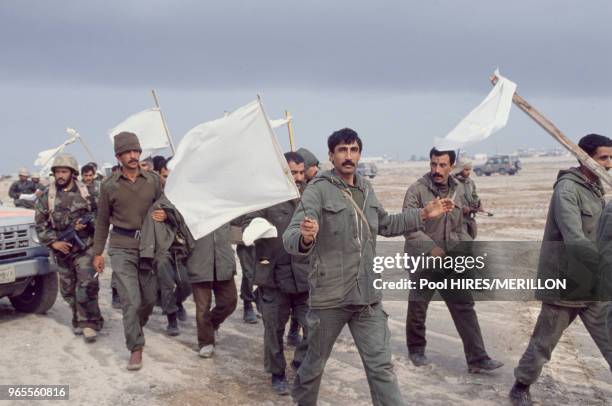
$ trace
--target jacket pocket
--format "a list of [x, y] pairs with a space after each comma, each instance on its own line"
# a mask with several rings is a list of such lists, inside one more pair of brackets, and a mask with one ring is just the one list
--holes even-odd
[[346, 209], [346, 205], [341, 201], [332, 201], [325, 202], [325, 204], [322, 208], [322, 230], [324, 234], [338, 236], [344, 227]]

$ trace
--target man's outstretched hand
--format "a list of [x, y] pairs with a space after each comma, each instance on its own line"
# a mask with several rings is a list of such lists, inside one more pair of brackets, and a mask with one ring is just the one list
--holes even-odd
[[454, 207], [454, 202], [449, 198], [445, 198], [441, 199], [437, 198], [429, 202], [421, 211], [421, 216], [423, 220], [435, 218], [440, 216], [446, 213], [451, 211]]

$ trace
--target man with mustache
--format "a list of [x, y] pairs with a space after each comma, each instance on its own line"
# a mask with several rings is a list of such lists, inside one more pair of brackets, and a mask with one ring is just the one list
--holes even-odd
[[[247, 227], [254, 218], [264, 218], [277, 228], [277, 237], [257, 240], [255, 247], [255, 283], [258, 287], [256, 293], [258, 306], [262, 314], [264, 325], [264, 368], [271, 374], [272, 388], [279, 395], [290, 394], [285, 373], [286, 367], [283, 345], [285, 327], [291, 312], [301, 327], [306, 331], [306, 313], [308, 309], [308, 277], [310, 266], [306, 258], [291, 256], [283, 247], [282, 236], [299, 204], [299, 199], [284, 202], [268, 208], [250, 213], [244, 216], [243, 227]], [[303, 191], [304, 181], [304, 159], [297, 152], [286, 152], [285, 157], [297, 188]], [[302, 341], [297, 345], [292, 365], [296, 370], [301, 363], [307, 346], [306, 342]]]
[[[92, 246], [94, 230], [92, 223], [81, 224], [81, 220], [88, 215], [92, 216], [95, 211], [96, 203], [85, 185], [78, 181], [78, 165], [74, 157], [64, 154], [56, 157], [51, 168], [55, 180], [36, 201], [35, 210], [36, 228], [40, 243], [49, 247], [59, 267], [61, 294], [72, 310], [72, 322], [73, 330], [76, 335], [83, 335], [86, 342], [93, 342], [96, 338], [96, 332], [102, 328], [104, 320], [100, 312], [98, 301], [99, 283], [92, 265]], [[82, 245], [73, 239], [67, 240], [60, 240], [62, 233], [72, 227]]]
[[[509, 394], [513, 405], [522, 406], [532, 405], [529, 388], [539, 377], [545, 364], [550, 360], [553, 351], [568, 326], [579, 316], [607, 362], [612, 370], [612, 347], [606, 326], [606, 319], [609, 302], [600, 301], [596, 294], [602, 282], [596, 274], [599, 267], [596, 240], [599, 220], [605, 205], [605, 191], [598, 176], [581, 163], [580, 166], [559, 171], [548, 211], [538, 267], [537, 279], [569, 279], [568, 290], [536, 290], [536, 299], [542, 300], [542, 306], [529, 343], [514, 372], [516, 380]], [[577, 145], [606, 170], [612, 169], [612, 139], [596, 134], [590, 134], [581, 138]], [[608, 257], [604, 246], [604, 265]]]
[[381, 277], [373, 271], [377, 235], [396, 236], [421, 228], [426, 219], [437, 217], [452, 209], [452, 202], [448, 199], [434, 200], [423, 209], [410, 209], [398, 214], [389, 215], [378, 200], [370, 183], [355, 172], [362, 152], [362, 141], [353, 129], [346, 128], [334, 132], [328, 139], [329, 158], [335, 168], [321, 173], [311, 181], [302, 196], [302, 200], [283, 236], [284, 247], [291, 255], [310, 257], [309, 291], [310, 309], [306, 317], [308, 340], [308, 350], [297, 372], [292, 392], [293, 400], [300, 405], [315, 405], [325, 365], [337, 338], [344, 326], [348, 325], [365, 368], [373, 403], [377, 405], [404, 405], [392, 364], [387, 315], [382, 306], [382, 291], [375, 288], [375, 281]]
[[[463, 226], [463, 196], [465, 192], [462, 184], [450, 176], [455, 164], [456, 155], [454, 151], [442, 151], [432, 148], [430, 152], [430, 171], [410, 186], [406, 193], [403, 205], [404, 211], [423, 207], [430, 202], [440, 198], [453, 198], [455, 207], [441, 217], [424, 221], [423, 227], [418, 230], [405, 234], [405, 252], [412, 256], [428, 255], [434, 257], [445, 257], [452, 254], [463, 245], [461, 241], [473, 241]], [[446, 303], [463, 343], [469, 373], [494, 370], [503, 366], [501, 362], [491, 359], [485, 349], [480, 328], [474, 308], [474, 303], [471, 293], [463, 291], [458, 292], [448, 290], [440, 292]], [[426, 365], [430, 362], [425, 355], [426, 339], [426, 330], [425, 323], [428, 306], [436, 290], [424, 289], [410, 289], [406, 323], [406, 337], [410, 361], [416, 366]], [[453, 277], [453, 269], [448, 275], [437, 269], [420, 269], [410, 275], [419, 287], [421, 278], [432, 280], [438, 278]]]
[[[142, 150], [137, 136], [129, 132], [122, 132], [114, 136], [114, 145], [115, 155], [122, 167], [102, 184], [98, 204], [93, 252], [95, 256], [93, 261], [96, 271], [101, 273], [104, 269], [104, 257], [102, 256], [109, 232], [109, 225], [113, 226], [110, 234], [109, 251], [113, 272], [116, 278], [117, 289], [122, 308], [124, 330], [127, 347], [131, 354], [127, 370], [139, 370], [142, 366], [142, 353], [145, 343], [143, 328], [154, 307], [157, 290], [156, 277], [151, 267], [141, 264], [139, 254], [141, 228], [144, 219], [154, 202], [162, 196], [162, 188], [159, 176], [152, 171], [140, 170], [139, 160]], [[151, 216], [155, 221], [166, 222], [167, 216], [163, 209], [152, 211]]]

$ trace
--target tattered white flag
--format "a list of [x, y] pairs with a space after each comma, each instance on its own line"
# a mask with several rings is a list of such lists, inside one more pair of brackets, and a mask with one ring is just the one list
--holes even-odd
[[78, 138], [78, 134], [73, 134], [69, 132], [70, 136], [66, 141], [57, 147], [39, 152], [37, 157], [34, 162], [34, 166], [39, 167], [39, 171], [41, 175], [46, 177], [50, 170], [53, 160], [57, 155], [63, 151], [66, 146], [71, 144], [75, 142]]
[[195, 238], [200, 238], [241, 215], [299, 197], [299, 192], [292, 178], [290, 171], [269, 121], [258, 99], [219, 119], [201, 124], [190, 130], [181, 141], [174, 157], [169, 164], [170, 174], [165, 187], [165, 194], [184, 216], [187, 225]]
[[275, 129], [284, 125], [288, 124], [291, 119], [291, 116], [288, 116], [290, 117], [280, 119], [272, 120], [270, 120], [270, 124], [273, 129]]
[[494, 72], [499, 79], [491, 91], [483, 101], [473, 110], [444, 138], [434, 137], [434, 146], [439, 150], [454, 150], [476, 142], [482, 141], [501, 129], [507, 124], [512, 103], [512, 99], [517, 87], [515, 83], [500, 75], [498, 69]]
[[158, 108], [151, 108], [135, 114], [129, 117], [115, 127], [107, 132], [111, 141], [114, 145], [114, 136], [121, 132], [131, 132], [137, 135], [142, 149], [141, 159], [157, 154], [170, 146], [168, 138], [166, 134], [160, 111]]

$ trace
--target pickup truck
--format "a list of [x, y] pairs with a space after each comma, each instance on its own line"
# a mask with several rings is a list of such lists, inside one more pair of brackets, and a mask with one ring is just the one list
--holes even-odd
[[15, 309], [20, 312], [42, 314], [46, 313], [54, 304], [58, 294], [58, 285], [57, 266], [50, 261], [48, 249], [40, 245], [38, 239], [34, 225], [34, 211], [26, 209], [0, 206], [0, 298], [7, 297]]

